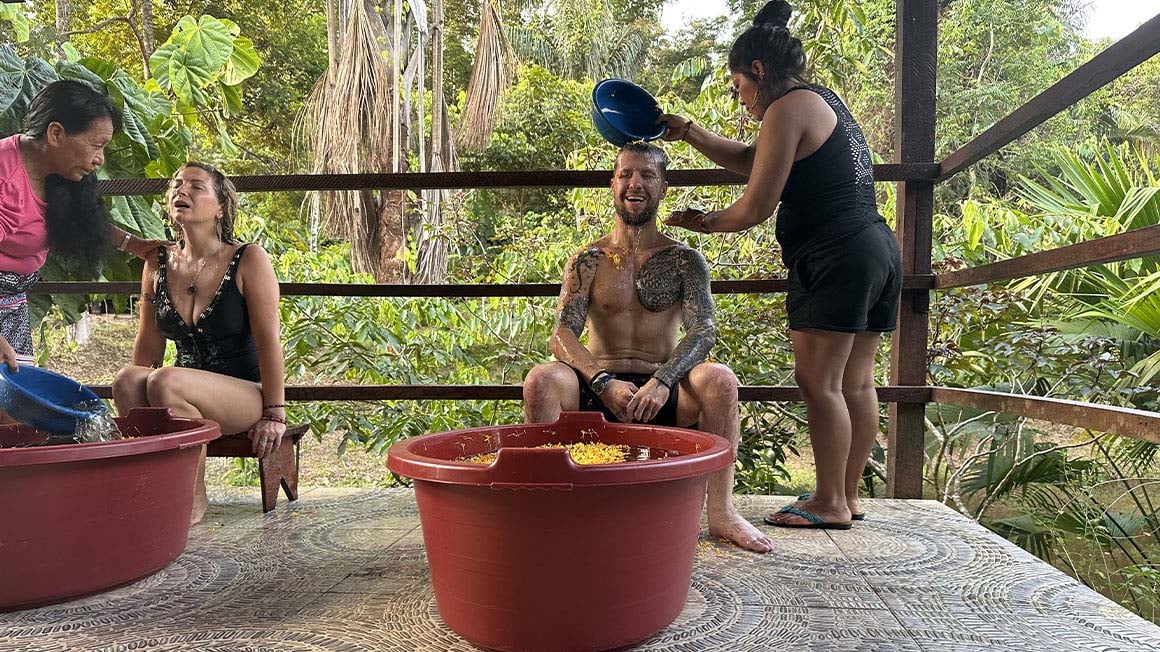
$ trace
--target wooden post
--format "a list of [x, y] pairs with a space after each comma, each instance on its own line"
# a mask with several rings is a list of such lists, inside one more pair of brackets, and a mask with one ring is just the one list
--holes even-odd
[[[895, 147], [900, 164], [934, 161], [937, 45], [937, 0], [898, 0], [896, 14]], [[924, 423], [925, 403], [892, 403], [889, 417], [887, 496], [898, 498], [920, 498], [922, 494], [922, 476], [924, 457]], [[927, 359], [929, 291], [920, 289], [903, 289], [898, 327], [892, 337], [891, 384], [922, 386], [927, 384]], [[901, 183], [897, 197], [897, 235], [902, 255], [904, 274], [929, 274], [931, 270], [931, 250], [934, 184], [927, 180], [909, 180]]]

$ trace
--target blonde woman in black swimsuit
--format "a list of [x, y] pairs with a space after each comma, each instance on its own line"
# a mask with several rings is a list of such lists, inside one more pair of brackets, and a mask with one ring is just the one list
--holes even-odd
[[[259, 245], [239, 243], [232, 234], [237, 209], [234, 184], [210, 165], [190, 162], [175, 173], [166, 196], [166, 207], [180, 237], [176, 245], [159, 249], [157, 260], [147, 261], [143, 271], [141, 317], [130, 366], [119, 371], [112, 390], [119, 414], [139, 406], [168, 407], [178, 416], [207, 418], [219, 423], [224, 434], [248, 431], [256, 455], [265, 456], [277, 449], [285, 432], [284, 361], [280, 340], [278, 282], [266, 252]], [[203, 453], [198, 473], [191, 523], [199, 522], [207, 509]], [[161, 367], [167, 340], [175, 341], [177, 354], [175, 367]]]
[[761, 125], [755, 144], [749, 145], [721, 137], [680, 116], [664, 115], [666, 140], [684, 140], [718, 164], [750, 178], [740, 199], [720, 212], [686, 210], [673, 213], [665, 223], [707, 233], [741, 231], [765, 222], [778, 209], [776, 233], [790, 277], [786, 302], [795, 361], [795, 376], [805, 401], [817, 479], [816, 490], [764, 519], [776, 526], [845, 529], [863, 516], [857, 486], [878, 432], [878, 409], [873, 369], [881, 334], [895, 329], [902, 277], [900, 254], [893, 234], [876, 210], [870, 153], [860, 127], [834, 91], [804, 82], [805, 61], [801, 42], [785, 29], [792, 11], [787, 1], [768, 2], [733, 45], [729, 57], [735, 97]]

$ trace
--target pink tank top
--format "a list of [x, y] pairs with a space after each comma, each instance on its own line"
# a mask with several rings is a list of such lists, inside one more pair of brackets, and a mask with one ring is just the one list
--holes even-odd
[[47, 232], [44, 214], [46, 205], [33, 191], [30, 179], [20, 157], [19, 144], [20, 133], [0, 140], [0, 271], [28, 274], [39, 270], [44, 264], [47, 254]]

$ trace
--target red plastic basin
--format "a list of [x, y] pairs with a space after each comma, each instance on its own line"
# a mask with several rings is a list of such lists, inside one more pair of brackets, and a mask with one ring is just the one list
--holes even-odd
[[[115, 419], [122, 432], [135, 437], [118, 441], [20, 448], [0, 448], [0, 612], [59, 602], [128, 583], [164, 568], [185, 550], [200, 446], [220, 436], [219, 426], [213, 421], [175, 418], [165, 409], [134, 409], [127, 417]], [[0, 426], [0, 447], [40, 440], [44, 436], [25, 425]]]
[[[642, 641], [670, 624], [685, 607], [709, 474], [733, 463], [732, 447], [721, 437], [691, 430], [607, 423], [599, 413], [564, 413], [557, 423], [479, 428], [428, 435], [396, 443], [389, 451], [389, 469], [415, 479], [415, 491], [438, 611], [446, 625], [473, 644], [496, 650], [554, 652], [609, 650]], [[564, 449], [535, 449], [545, 443], [571, 443], [579, 441], [599, 441], [668, 450], [681, 454], [667, 459], [604, 465], [575, 465]], [[452, 460], [500, 448], [491, 466]]]

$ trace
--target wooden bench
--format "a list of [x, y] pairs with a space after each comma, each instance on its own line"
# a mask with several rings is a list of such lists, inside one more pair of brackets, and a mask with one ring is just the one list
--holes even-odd
[[[263, 512], [269, 512], [275, 508], [280, 487], [284, 490], [289, 501], [295, 501], [297, 497], [298, 471], [298, 445], [301, 438], [309, 429], [308, 423], [288, 427], [277, 450], [265, 458], [259, 458], [259, 473], [261, 485]], [[207, 457], [255, 457], [247, 432], [220, 436], [207, 445]]]

